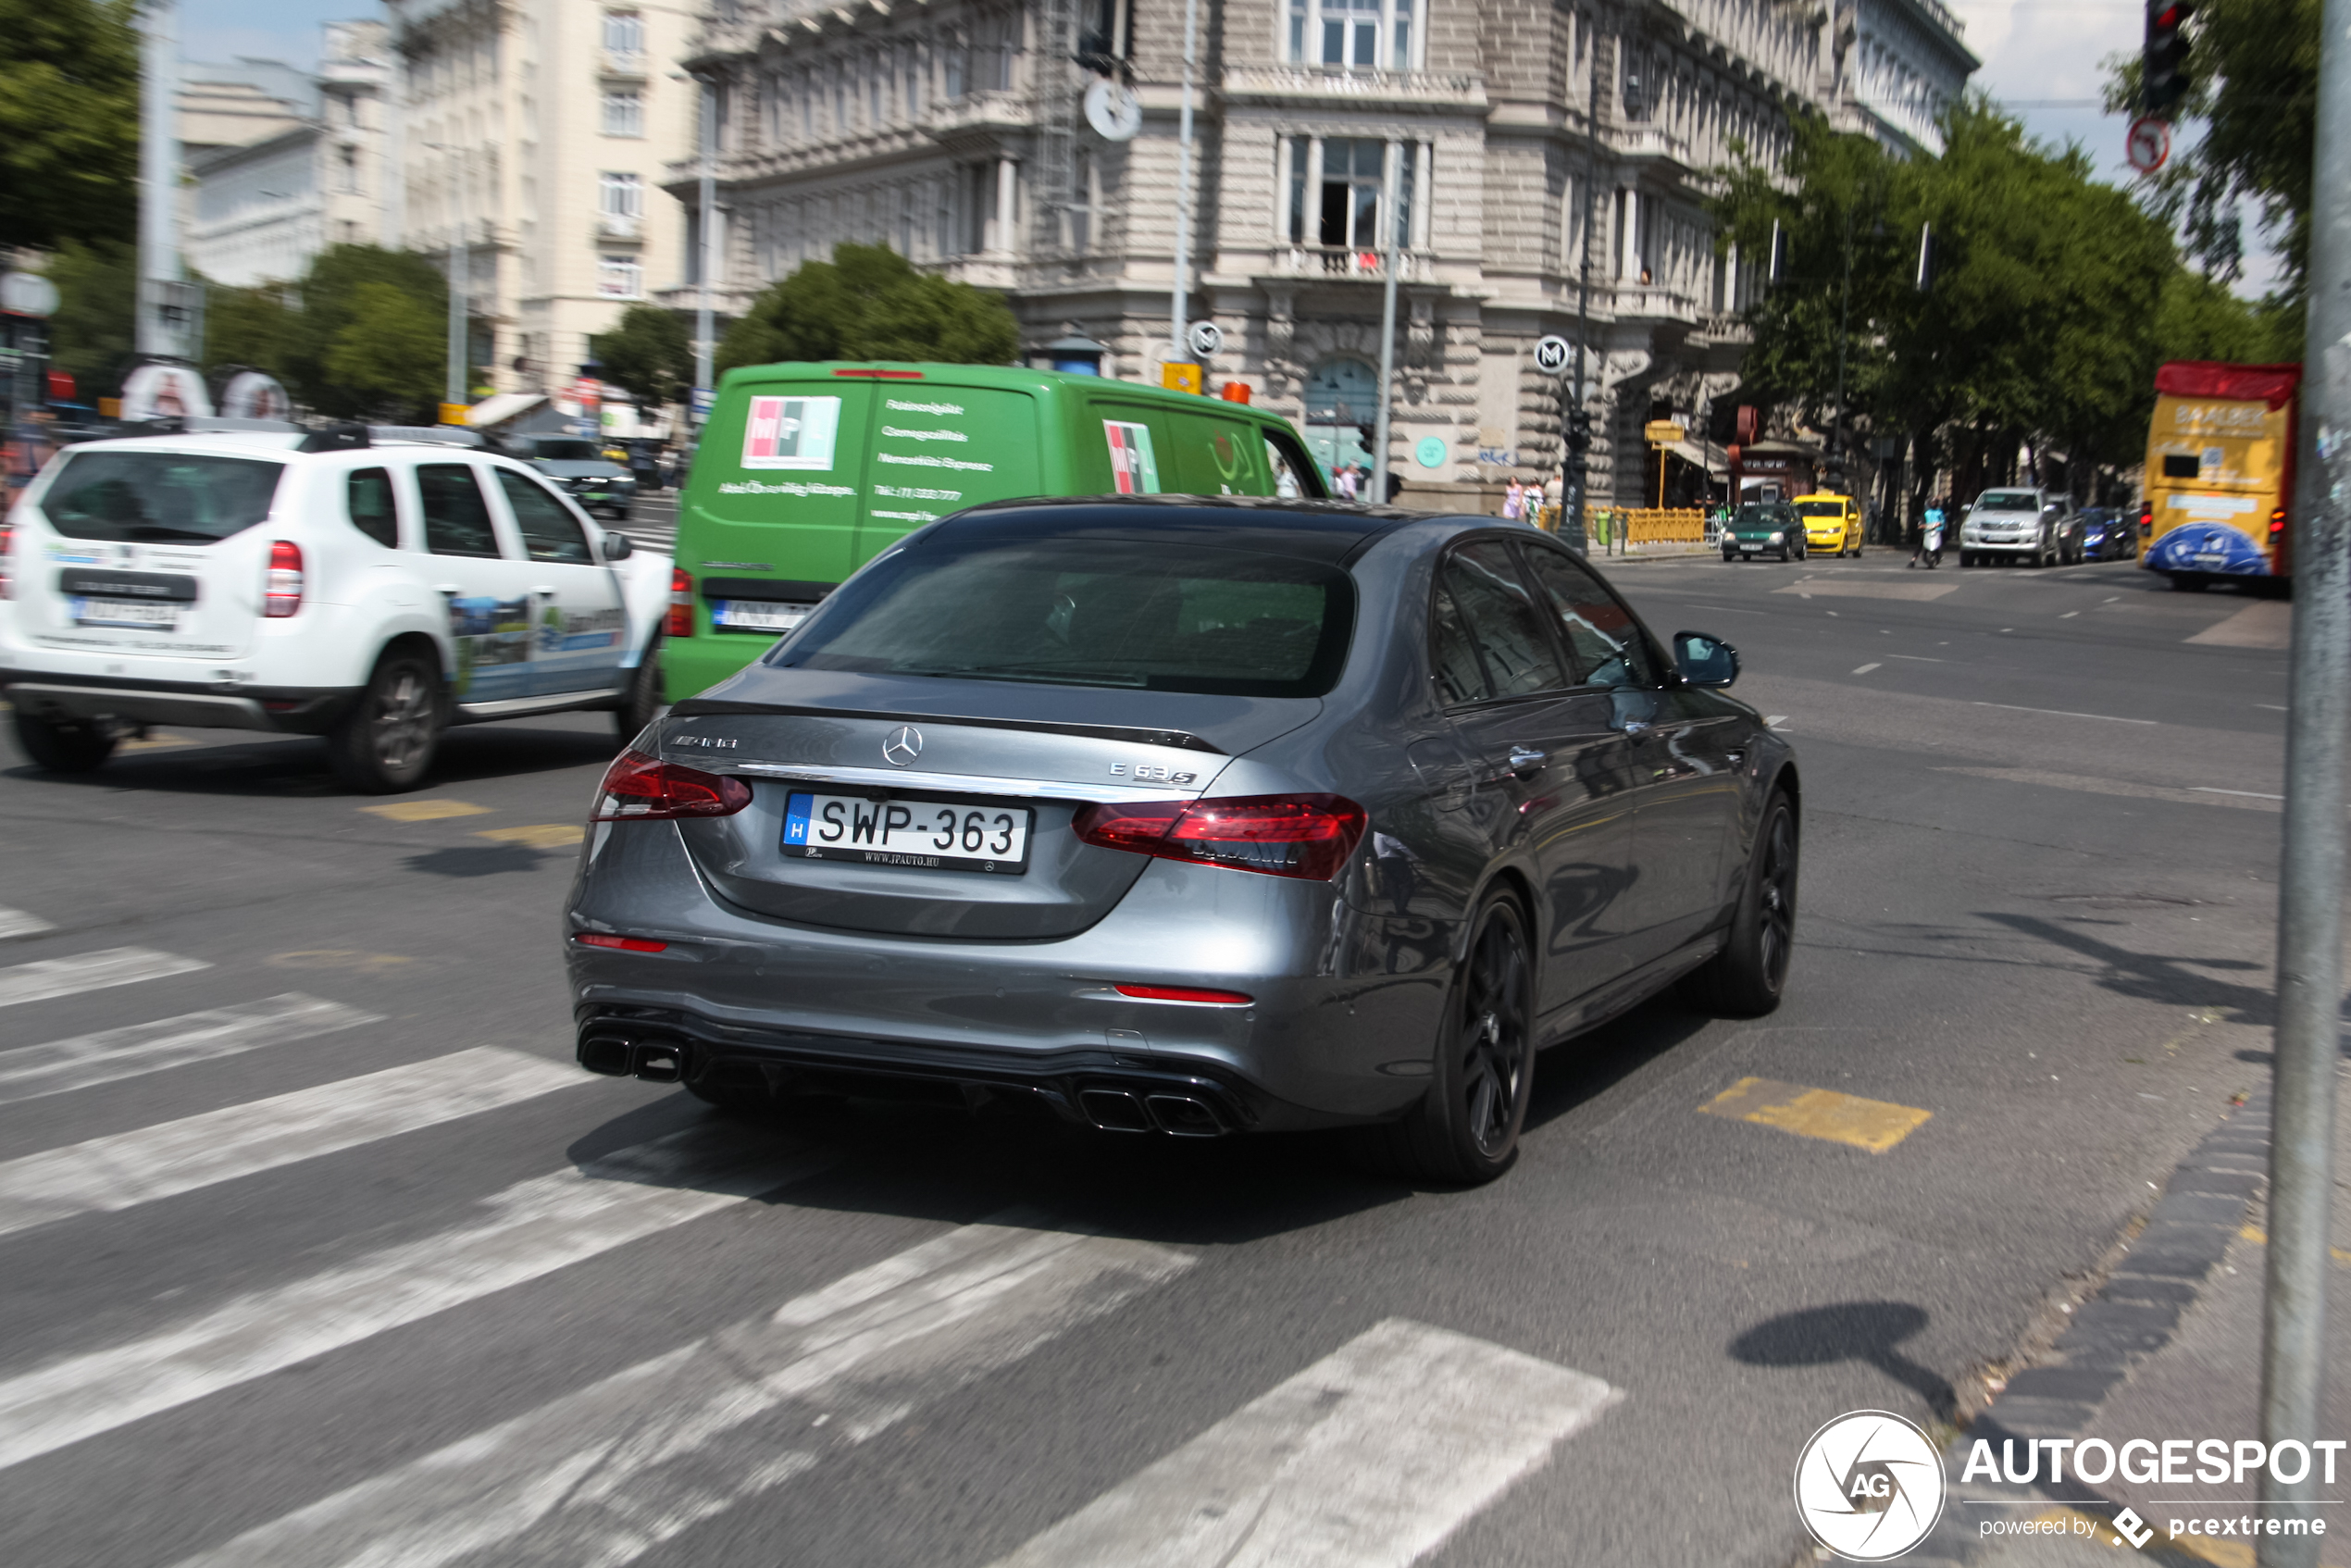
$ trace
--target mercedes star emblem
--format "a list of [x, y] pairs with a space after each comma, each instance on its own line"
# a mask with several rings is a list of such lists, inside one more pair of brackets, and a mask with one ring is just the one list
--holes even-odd
[[920, 753], [924, 740], [919, 730], [913, 726], [902, 726], [889, 736], [883, 746], [884, 758], [893, 765], [904, 766], [912, 763]]

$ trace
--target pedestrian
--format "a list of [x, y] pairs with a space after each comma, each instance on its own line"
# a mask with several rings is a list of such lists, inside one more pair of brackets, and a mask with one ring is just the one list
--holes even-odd
[[1350, 461], [1340, 466], [1335, 476], [1335, 487], [1340, 498], [1351, 501], [1357, 499], [1359, 492], [1356, 466]]
[[1524, 501], [1524, 491], [1520, 481], [1514, 476], [1508, 484], [1503, 500], [1501, 516], [1506, 520], [1519, 520], [1523, 515]]

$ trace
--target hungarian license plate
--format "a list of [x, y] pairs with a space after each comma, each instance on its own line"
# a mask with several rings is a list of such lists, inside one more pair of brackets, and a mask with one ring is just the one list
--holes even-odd
[[865, 864], [1019, 875], [1026, 871], [1034, 815], [1031, 808], [906, 798], [877, 801], [862, 797], [795, 792], [789, 797], [780, 847], [787, 857], [854, 861]]
[[717, 600], [712, 603], [713, 625], [725, 628], [780, 632], [790, 631], [805, 619], [813, 605], [769, 601]]
[[121, 627], [167, 631], [176, 628], [179, 606], [175, 603], [83, 597], [69, 599], [70, 615], [77, 625], [101, 627]]

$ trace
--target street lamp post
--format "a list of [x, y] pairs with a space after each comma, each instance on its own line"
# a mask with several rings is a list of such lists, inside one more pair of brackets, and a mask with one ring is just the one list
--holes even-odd
[[1187, 267], [1191, 204], [1191, 160], [1193, 131], [1192, 81], [1195, 68], [1198, 0], [1187, 0], [1182, 66], [1176, 228], [1171, 309], [1170, 362], [1185, 362], [1188, 356]]
[[466, 329], [470, 290], [470, 255], [464, 243], [464, 224], [461, 180], [466, 165], [466, 150], [454, 143], [427, 141], [424, 145], [447, 156], [445, 208], [450, 216], [446, 265], [448, 309], [445, 349], [446, 360], [443, 398], [444, 408], [468, 402], [466, 392], [468, 347]]
[[1407, 155], [1407, 143], [1392, 139], [1387, 145], [1385, 187], [1382, 193], [1381, 213], [1386, 243], [1384, 263], [1385, 275], [1379, 369], [1379, 398], [1375, 421], [1372, 498], [1384, 505], [1388, 499], [1389, 450], [1399, 265], [1401, 248], [1399, 205], [1402, 160]]
[[712, 280], [714, 255], [712, 231], [715, 205], [715, 145], [716, 138], [716, 90], [715, 82], [697, 75], [701, 89], [699, 133], [700, 154], [698, 249], [698, 288], [695, 348], [695, 390], [688, 415], [697, 429], [708, 412], [704, 394], [712, 388], [715, 355]]

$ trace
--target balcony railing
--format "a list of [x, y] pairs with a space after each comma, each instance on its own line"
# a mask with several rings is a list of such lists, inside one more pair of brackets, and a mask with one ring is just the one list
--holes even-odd
[[[1275, 272], [1287, 276], [1377, 280], [1385, 279], [1387, 256], [1381, 252], [1337, 246], [1311, 245], [1287, 245], [1275, 251]], [[1398, 255], [1397, 276], [1399, 281], [1427, 280], [1432, 275], [1431, 256], [1407, 250]]]
[[1223, 90], [1226, 97], [1474, 106], [1485, 103], [1482, 78], [1476, 75], [1403, 70], [1350, 69], [1310, 64], [1232, 66], [1224, 74]]

